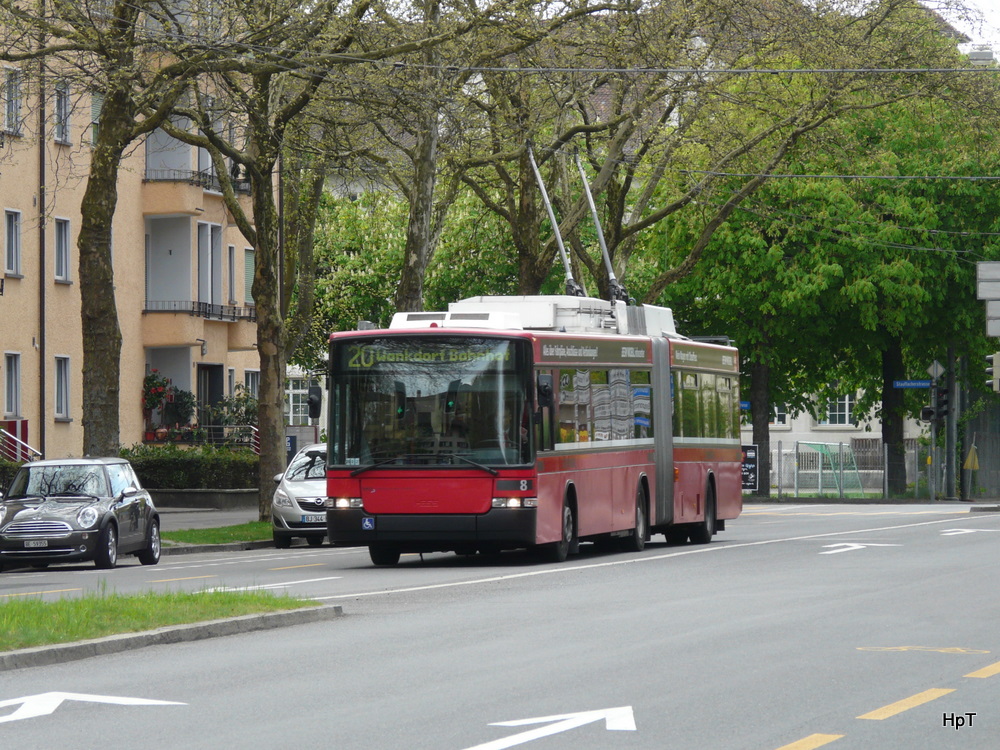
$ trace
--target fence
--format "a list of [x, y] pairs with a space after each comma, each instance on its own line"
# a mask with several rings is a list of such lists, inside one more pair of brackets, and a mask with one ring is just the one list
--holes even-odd
[[[879, 439], [857, 439], [847, 443], [796, 442], [786, 446], [780, 441], [772, 448], [770, 458], [772, 495], [798, 497], [854, 497], [875, 499], [887, 496], [885, 469], [888, 451]], [[905, 445], [905, 464], [907, 492], [914, 499], [931, 499], [928, 487], [927, 449], [915, 440], [906, 440]], [[940, 480], [938, 486], [944, 486]]]

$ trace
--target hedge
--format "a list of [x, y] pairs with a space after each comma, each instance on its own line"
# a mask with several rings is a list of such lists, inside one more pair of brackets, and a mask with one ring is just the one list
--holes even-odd
[[259, 486], [259, 456], [247, 449], [233, 449], [225, 447], [202, 446], [191, 448], [185, 448], [170, 444], [160, 445], [137, 445], [122, 450], [120, 455], [130, 461], [144, 487], [151, 489], [252, 489]]
[[0, 489], [5, 489], [11, 482], [22, 462], [14, 462], [1, 458], [0, 459]]

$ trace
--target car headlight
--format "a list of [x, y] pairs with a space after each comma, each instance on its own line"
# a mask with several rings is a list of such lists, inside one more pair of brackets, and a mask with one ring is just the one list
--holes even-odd
[[77, 522], [81, 528], [87, 529], [95, 526], [99, 518], [99, 514], [96, 508], [92, 506], [87, 506], [78, 513]]
[[287, 493], [280, 489], [277, 489], [274, 494], [273, 499], [273, 505], [285, 507], [293, 507], [293, 503]]
[[0, 503], [0, 526], [2, 526], [7, 510], [6, 505]]

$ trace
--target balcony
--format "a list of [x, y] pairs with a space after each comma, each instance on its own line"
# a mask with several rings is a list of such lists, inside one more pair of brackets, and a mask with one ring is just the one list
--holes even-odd
[[[145, 184], [143, 196], [145, 205], [149, 208], [143, 212], [150, 215], [181, 214], [195, 215], [204, 208], [205, 192], [221, 193], [221, 185], [216, 175], [212, 172], [180, 169], [147, 169], [144, 180]], [[237, 194], [249, 195], [250, 189], [249, 180], [235, 180], [233, 184]]]
[[149, 347], [189, 346], [193, 342], [206, 336], [206, 322], [210, 321], [236, 324], [228, 328], [229, 350], [250, 350], [255, 340], [256, 309], [252, 306], [225, 305], [179, 300], [147, 300], [143, 313], [142, 329], [143, 345]]

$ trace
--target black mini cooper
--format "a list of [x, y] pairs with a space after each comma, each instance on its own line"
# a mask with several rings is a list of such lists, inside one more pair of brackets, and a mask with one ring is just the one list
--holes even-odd
[[143, 489], [129, 462], [120, 458], [84, 458], [37, 461], [25, 464], [19, 469], [0, 501], [0, 567], [17, 563], [41, 568], [53, 563], [93, 560], [98, 568], [114, 568], [121, 554], [134, 554], [143, 565], [155, 565], [160, 559], [160, 519], [149, 493]]

